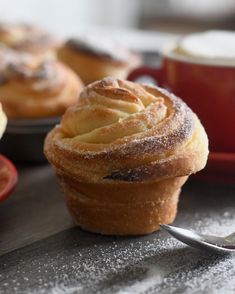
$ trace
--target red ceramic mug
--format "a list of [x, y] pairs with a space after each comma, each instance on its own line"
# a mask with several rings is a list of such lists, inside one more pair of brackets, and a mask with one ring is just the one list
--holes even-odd
[[160, 69], [155, 68], [143, 67], [138, 68], [131, 72], [128, 78], [130, 80], [135, 80], [143, 75], [151, 76], [157, 83], [160, 86], [168, 89], [180, 97], [197, 113], [207, 132], [210, 143], [210, 150], [216, 152], [226, 152], [235, 153], [235, 63], [231, 65], [218, 64], [190, 58], [174, 53], [173, 50], [167, 50], [163, 55], [163, 61]]

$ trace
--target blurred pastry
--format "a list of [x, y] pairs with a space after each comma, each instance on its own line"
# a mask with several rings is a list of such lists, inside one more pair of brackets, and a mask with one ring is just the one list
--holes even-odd
[[64, 115], [60, 124], [52, 130], [46, 138], [44, 150], [48, 160], [55, 168], [65, 194], [67, 205], [76, 223], [84, 229], [104, 234], [126, 235], [147, 234], [159, 229], [159, 224], [170, 223], [175, 219], [179, 194], [182, 186], [190, 175], [202, 169], [206, 164], [208, 153], [208, 139], [203, 127], [197, 117], [186, 104], [172, 94], [160, 88], [143, 84], [138, 84], [113, 78], [106, 78], [88, 86], [81, 92], [79, 102], [74, 106], [68, 109]]
[[8, 48], [0, 48], [0, 101], [2, 104], [4, 110], [9, 118], [19, 119], [24, 118], [40, 118], [58, 116], [64, 113], [67, 107], [73, 104], [77, 101], [80, 91], [82, 87], [82, 83], [75, 73], [69, 68], [58, 61], [45, 59], [46, 60], [40, 60], [32, 55], [17, 52]]
[[58, 55], [59, 59], [71, 67], [81, 78], [85, 84], [101, 79], [107, 76], [113, 76], [117, 78], [125, 79], [127, 76], [130, 70], [140, 65], [142, 60], [140, 55], [127, 49], [119, 44], [103, 38], [92, 37], [86, 38], [69, 39], [59, 50]]
[[6, 128], [7, 120], [7, 118], [2, 108], [1, 102], [0, 104], [0, 138], [1, 138]]
[[6, 23], [2, 22], [0, 25], [0, 43], [4, 44], [9, 47], [19, 51], [27, 52], [38, 56], [38, 57], [43, 59], [47, 58], [51, 58], [56, 56], [56, 51], [61, 44], [61, 41], [52, 35], [45, 31], [37, 27], [30, 24], [18, 23]]

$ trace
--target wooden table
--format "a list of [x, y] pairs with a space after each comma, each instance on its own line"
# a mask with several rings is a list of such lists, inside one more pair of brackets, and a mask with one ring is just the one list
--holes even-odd
[[[74, 227], [63, 201], [63, 197], [52, 169], [47, 165], [20, 167], [19, 183], [13, 195], [5, 202], [0, 205], [0, 293], [59, 293], [204, 293], [235, 293], [235, 256], [215, 256], [200, 252], [183, 245], [163, 232], [157, 232], [148, 236], [123, 238], [109, 237], [88, 233]], [[180, 202], [176, 225], [195, 229], [202, 232], [215, 233], [229, 233], [235, 230], [235, 185], [209, 184], [191, 181], [184, 186]]]

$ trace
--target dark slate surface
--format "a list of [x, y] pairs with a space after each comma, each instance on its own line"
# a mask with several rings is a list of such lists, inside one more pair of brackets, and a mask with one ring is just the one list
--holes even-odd
[[[185, 246], [162, 232], [157, 232], [148, 236], [127, 238], [107, 237], [85, 232], [73, 226], [64, 205], [62, 196], [53, 172], [50, 167], [46, 166], [25, 168], [21, 169], [19, 185], [12, 198], [0, 205], [0, 293], [110, 293], [228, 293], [235, 293], [235, 256], [216, 256], [200, 252]], [[235, 231], [235, 186], [189, 182], [185, 185], [181, 197], [178, 216], [175, 224], [181, 226], [195, 229], [200, 232], [215, 233], [223, 235]]]

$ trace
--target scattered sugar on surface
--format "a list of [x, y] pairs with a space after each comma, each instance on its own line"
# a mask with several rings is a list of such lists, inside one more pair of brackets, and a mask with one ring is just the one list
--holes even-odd
[[[55, 252], [45, 253], [43, 261], [32, 257], [30, 261], [34, 268], [33, 272], [27, 272], [27, 262], [21, 260], [16, 266], [11, 281], [0, 286], [0, 293], [63, 294], [119, 293], [159, 293], [163, 294], [178, 293], [219, 293], [226, 294], [235, 293], [235, 255], [221, 256], [210, 255], [187, 247], [164, 233], [159, 232], [154, 234], [138, 238], [121, 238], [115, 239], [90, 235], [88, 236], [84, 233], [83, 237], [88, 240], [84, 243], [78, 238]], [[196, 212], [188, 211], [181, 215], [178, 225], [185, 224], [199, 232], [211, 234], [226, 235], [235, 231], [235, 219], [234, 208], [228, 205], [220, 208], [218, 215], [205, 209]], [[10, 274], [3, 271], [1, 275], [6, 278]], [[36, 275], [37, 284], [31, 282]]]

